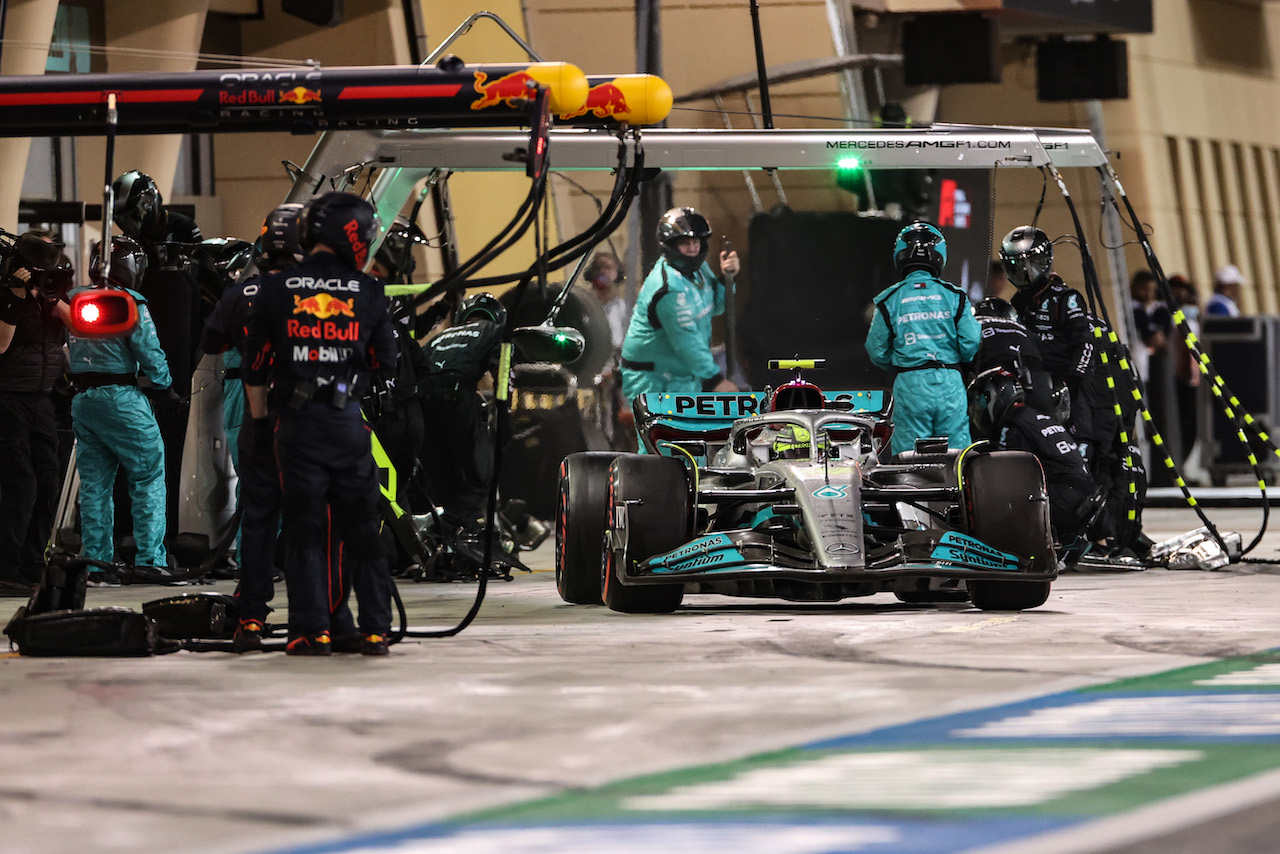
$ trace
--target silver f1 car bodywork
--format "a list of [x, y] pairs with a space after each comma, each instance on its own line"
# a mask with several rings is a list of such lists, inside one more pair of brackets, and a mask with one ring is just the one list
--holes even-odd
[[[893, 465], [878, 461], [888, 426], [886, 396], [882, 391], [822, 392], [822, 408], [769, 410], [768, 394], [649, 394], [637, 399], [636, 419], [647, 454], [596, 452], [569, 456], [562, 465], [557, 523], [557, 582], [565, 601], [605, 604], [622, 611], [672, 611], [687, 591], [822, 602], [889, 591], [908, 602], [972, 600], [981, 609], [1025, 609], [1043, 604], [1056, 573], [1043, 474], [1035, 458], [1022, 452], [946, 451], [944, 445], [901, 456]], [[779, 456], [774, 440], [782, 431], [809, 439]]]

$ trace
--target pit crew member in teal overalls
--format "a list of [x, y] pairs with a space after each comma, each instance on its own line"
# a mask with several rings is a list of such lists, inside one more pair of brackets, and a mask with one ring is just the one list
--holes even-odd
[[[110, 286], [125, 288], [138, 303], [138, 323], [129, 335], [116, 338], [84, 338], [68, 333], [71, 380], [76, 391], [72, 404], [73, 428], [77, 443], [76, 460], [80, 481], [79, 499], [83, 557], [110, 563], [114, 557], [113, 529], [114, 523], [113, 487], [118, 469], [123, 468], [127, 476], [137, 553], [129, 578], [135, 583], [175, 583], [164, 542], [166, 530], [165, 452], [151, 403], [137, 384], [140, 371], [149, 383], [148, 391], [161, 407], [179, 402], [171, 387], [170, 371], [145, 299], [135, 289], [147, 269], [147, 255], [140, 245], [126, 236], [115, 236], [111, 245]], [[117, 580], [98, 569], [89, 573], [91, 582], [110, 585]], [[101, 276], [100, 250], [96, 248], [91, 263], [91, 279]], [[84, 289], [72, 290], [71, 298]]]
[[947, 257], [946, 241], [941, 232], [929, 223], [915, 222], [900, 231], [894, 247], [894, 263], [903, 279], [874, 297], [875, 310], [865, 348], [876, 367], [897, 372], [892, 386], [895, 428], [890, 442], [893, 455], [913, 449], [917, 438], [946, 436], [950, 448], [965, 448], [970, 442], [967, 396], [961, 368], [976, 356], [982, 333], [966, 294], [958, 287], [939, 278]]
[[[694, 393], [703, 392], [735, 392], [739, 389], [726, 378], [711, 353], [711, 319], [725, 310], [724, 284], [705, 261], [711, 229], [706, 219], [690, 206], [668, 210], [658, 223], [657, 234], [663, 257], [655, 264], [643, 283], [623, 343], [621, 355], [623, 393], [627, 401], [648, 392]], [[732, 276], [740, 269], [736, 251], [720, 252], [720, 266], [723, 273]]]

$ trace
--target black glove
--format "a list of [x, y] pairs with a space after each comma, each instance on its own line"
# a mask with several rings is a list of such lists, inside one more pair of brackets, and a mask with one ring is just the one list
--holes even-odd
[[254, 454], [260, 457], [269, 457], [274, 455], [274, 425], [269, 417], [247, 419], [241, 428], [248, 431], [249, 444]]
[[152, 402], [157, 411], [174, 412], [182, 408], [185, 401], [173, 390], [171, 386], [163, 388], [148, 387], [143, 389], [144, 393]]

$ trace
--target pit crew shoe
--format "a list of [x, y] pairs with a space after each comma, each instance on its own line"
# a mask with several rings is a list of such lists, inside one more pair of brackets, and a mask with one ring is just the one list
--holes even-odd
[[263, 650], [263, 637], [265, 633], [265, 627], [261, 621], [254, 619], [241, 620], [231, 639], [235, 653], [242, 653]]
[[359, 633], [333, 636], [331, 640], [331, 648], [332, 652], [340, 654], [353, 654], [361, 652], [364, 644], [364, 636]]
[[110, 571], [102, 569], [93, 569], [88, 572], [86, 583], [88, 587], [103, 588], [117, 588], [122, 586], [122, 581], [116, 574]]
[[129, 568], [125, 576], [129, 584], [155, 584], [169, 586], [184, 586], [188, 584], [187, 580], [176, 575], [167, 567], [137, 565]]
[[328, 656], [332, 654], [331, 639], [328, 630], [314, 635], [297, 637], [289, 641], [286, 647], [286, 655], [311, 656]]
[[385, 635], [375, 633], [366, 635], [360, 651], [362, 655], [371, 656], [384, 656], [389, 654], [389, 646]]

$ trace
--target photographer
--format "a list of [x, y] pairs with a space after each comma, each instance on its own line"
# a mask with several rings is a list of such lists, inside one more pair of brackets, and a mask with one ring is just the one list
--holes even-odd
[[56, 419], [51, 394], [55, 382], [67, 370], [64, 352], [66, 304], [63, 300], [70, 282], [70, 268], [59, 264], [61, 246], [44, 230], [31, 230], [0, 247], [4, 257], [0, 267], [0, 398], [0, 500], [0, 595], [26, 595], [40, 574], [45, 548], [54, 520], [61, 480]]

